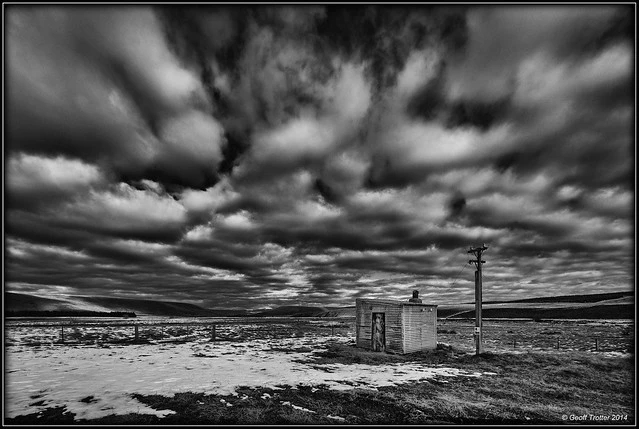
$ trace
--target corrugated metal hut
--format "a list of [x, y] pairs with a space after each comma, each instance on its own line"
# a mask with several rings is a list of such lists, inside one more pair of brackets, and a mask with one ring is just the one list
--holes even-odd
[[423, 304], [417, 296], [418, 292], [414, 291], [412, 299], [405, 301], [366, 299], [356, 299], [356, 343], [357, 347], [378, 351], [402, 354], [435, 349], [437, 345], [437, 305]]

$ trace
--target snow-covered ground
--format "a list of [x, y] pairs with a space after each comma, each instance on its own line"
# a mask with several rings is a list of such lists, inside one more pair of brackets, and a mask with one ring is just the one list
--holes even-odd
[[39, 346], [14, 344], [5, 349], [5, 416], [9, 418], [41, 411], [48, 407], [64, 406], [79, 419], [97, 418], [111, 414], [142, 413], [163, 416], [173, 412], [169, 410], [155, 410], [130, 397], [132, 393], [168, 395], [186, 391], [235, 396], [235, 389], [240, 386], [277, 388], [282, 385], [324, 385], [331, 389], [376, 388], [437, 377], [481, 376], [481, 373], [471, 373], [457, 369], [411, 363], [378, 365], [300, 363], [312, 358], [313, 351], [324, 349], [328, 341], [350, 342], [350, 336], [328, 338], [324, 336], [311, 335], [305, 337], [255, 340], [247, 342], [210, 342], [208, 338], [181, 344], [169, 343], [100, 346], [96, 345], [47, 345]]
[[[376, 388], [426, 379], [462, 376], [495, 376], [490, 373], [471, 373], [457, 369], [414, 363], [371, 365], [322, 364], [312, 361], [314, 352], [326, 349], [328, 342], [352, 343], [355, 335], [353, 325], [338, 323], [334, 337], [330, 325], [338, 322], [327, 320], [265, 321], [242, 323], [222, 320], [155, 318], [136, 318], [142, 344], [132, 344], [134, 329], [130, 320], [51, 321], [16, 321], [5, 327], [5, 416], [9, 418], [39, 412], [49, 407], [64, 406], [79, 419], [96, 418], [111, 414], [141, 413], [165, 416], [173, 411], [152, 409], [133, 398], [132, 393], [170, 395], [180, 392], [195, 392], [233, 396], [238, 386], [276, 388], [281, 385], [325, 386], [331, 389]], [[535, 351], [550, 353], [594, 349], [594, 337], [600, 337], [600, 355], [610, 357], [629, 356], [625, 343], [634, 328], [634, 322], [605, 321], [534, 323], [504, 322], [486, 322], [485, 350], [524, 353]], [[439, 343], [452, 343], [457, 350], [473, 352], [472, 323], [465, 321], [447, 321], [440, 324]], [[211, 342], [212, 324], [217, 324], [216, 338], [226, 340]], [[65, 344], [58, 344], [63, 324]], [[558, 339], [562, 349], [555, 349]]]

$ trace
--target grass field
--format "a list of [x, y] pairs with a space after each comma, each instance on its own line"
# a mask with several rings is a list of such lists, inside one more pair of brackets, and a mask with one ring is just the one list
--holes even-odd
[[[394, 355], [371, 352], [354, 347], [350, 331], [330, 339], [311, 332], [296, 340], [284, 338], [270, 341], [266, 355], [247, 355], [250, 361], [272, 360], [274, 367], [290, 364], [291, 371], [305, 370], [295, 377], [267, 378], [269, 382], [246, 384], [240, 383], [233, 389], [216, 394], [188, 388], [187, 382], [170, 394], [141, 389], [129, 395], [145, 409], [162, 410], [162, 416], [139, 412], [109, 414], [82, 420], [71, 407], [44, 401], [38, 412], [21, 414], [5, 420], [6, 424], [338, 424], [489, 424], [635, 424], [634, 354], [570, 350], [500, 349], [495, 347], [483, 355], [475, 356], [462, 329], [449, 324], [439, 329], [445, 332], [437, 351], [403, 355]], [[252, 340], [241, 344], [229, 344], [210, 349], [205, 343], [179, 345], [188, 348], [189, 362], [213, 362], [214, 369], [226, 359], [242, 373], [240, 356], [259, 342]], [[390, 379], [397, 378], [397, 383], [366, 384], [358, 374], [367, 369], [380, 372], [373, 380], [389, 377], [387, 369], [392, 368]], [[102, 399], [102, 392], [85, 393], [78, 401], [87, 406]], [[432, 377], [410, 378], [411, 372], [420, 367], [432, 369]], [[146, 353], [169, 352], [168, 346], [138, 345]], [[601, 335], [615, 326], [603, 323], [579, 329], [598, 329]], [[521, 325], [521, 331], [549, 329], [546, 324]], [[123, 346], [108, 351], [121, 356], [132, 347]], [[44, 398], [33, 395], [30, 399], [36, 404]], [[459, 372], [455, 377], [445, 371], [451, 368]], [[139, 365], [147, 357], [132, 361], [131, 365]], [[299, 326], [291, 326], [291, 332], [299, 333]], [[322, 383], [322, 372], [329, 381]]]

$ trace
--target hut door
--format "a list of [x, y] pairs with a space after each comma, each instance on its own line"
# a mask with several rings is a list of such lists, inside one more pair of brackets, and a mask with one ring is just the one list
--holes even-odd
[[372, 351], [385, 351], [385, 313], [372, 313]]

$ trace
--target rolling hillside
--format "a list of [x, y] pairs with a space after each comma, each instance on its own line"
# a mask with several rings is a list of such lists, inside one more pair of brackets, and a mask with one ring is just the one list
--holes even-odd
[[354, 305], [353, 306], [339, 307], [328, 307], [325, 312], [320, 317], [356, 317], [356, 309]]
[[[584, 295], [572, 295], [524, 299], [520, 300], [484, 302], [482, 306], [482, 315], [486, 318], [568, 319], [633, 319], [635, 311], [634, 298], [634, 291]], [[438, 317], [475, 318], [474, 304], [469, 303], [458, 305], [442, 305], [438, 307]]]
[[603, 293], [599, 294], [579, 295], [566, 295], [551, 297], [543, 297], [504, 301], [486, 301], [485, 304], [516, 303], [558, 303], [562, 302], [571, 303], [597, 303], [605, 301], [618, 300], [625, 300], [631, 302], [635, 295], [634, 291], [625, 291], [623, 292]]
[[249, 313], [248, 316], [261, 317], [322, 317], [326, 313], [327, 309], [322, 307], [298, 306], [282, 306], [267, 310], [263, 310]]
[[245, 312], [234, 310], [220, 310], [206, 309], [192, 304], [176, 302], [135, 299], [100, 297], [88, 297], [72, 296], [65, 298], [48, 298], [32, 295], [4, 292], [4, 312], [18, 312], [22, 311], [37, 312], [63, 311], [68, 312], [88, 311], [109, 313], [110, 312], [132, 312], [138, 315], [171, 316], [198, 316], [219, 317], [239, 315], [244, 315]]
[[[572, 306], [549, 308], [544, 308], [538, 305], [527, 307], [501, 307], [482, 306], [482, 318], [505, 318], [514, 319], [518, 318], [527, 319], [634, 319], [634, 305], [625, 304], [593, 305]], [[455, 309], [449, 309], [443, 308], [438, 310], [438, 317], [453, 318], [463, 318], [474, 319], [475, 315], [475, 309], [460, 312]]]
[[48, 298], [32, 295], [4, 292], [4, 308], [5, 312], [9, 311], [13, 312], [26, 311], [86, 311], [105, 312], [116, 311], [103, 306], [77, 300], [64, 299], [58, 298]]
[[[272, 309], [251, 311], [208, 309], [188, 303], [104, 297], [86, 297], [74, 296], [63, 298], [48, 298], [31, 295], [5, 292], [4, 313], [20, 311], [39, 312], [63, 311], [68, 312], [132, 312], [138, 315], [197, 317], [231, 317], [235, 316], [268, 317], [340, 317], [351, 318], [355, 317], [355, 306], [335, 307], [293, 306], [285, 306]], [[483, 318], [565, 319], [633, 319], [635, 311], [633, 291], [612, 293], [535, 298], [520, 300], [483, 303]], [[453, 305], [438, 305], [438, 318], [475, 318], [473, 303]]]
[[[484, 302], [482, 306], [483, 317], [490, 318], [515, 318], [538, 319], [544, 318], [565, 319], [633, 319], [635, 310], [634, 301], [634, 291], [620, 292], [584, 295], [570, 295], [524, 299], [520, 300]], [[446, 304], [438, 305], [438, 317], [475, 318], [474, 303], [465, 304]], [[320, 316], [326, 317], [355, 317], [355, 305], [346, 307], [327, 307], [325, 313]]]

